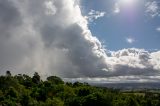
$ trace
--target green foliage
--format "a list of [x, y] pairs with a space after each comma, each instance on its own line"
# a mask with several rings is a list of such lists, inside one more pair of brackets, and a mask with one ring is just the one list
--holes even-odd
[[42, 81], [38, 73], [36, 73], [31, 77], [27, 75], [23, 74], [24, 75], [20, 74], [13, 76], [12, 75], [10, 71], [7, 71], [5, 76], [0, 76], [0, 106], [160, 106], [160, 93], [155, 93], [144, 91], [145, 92], [136, 93], [132, 92], [128, 93], [124, 93], [118, 90], [111, 89], [105, 88], [99, 88], [88, 85], [90, 84], [77, 82], [73, 83], [68, 82], [64, 83], [64, 81], [60, 78], [56, 76], [52, 76], [48, 77], [46, 81]]
[[11, 88], [9, 87], [13, 87], [17, 89], [18, 89], [19, 85], [18, 81], [16, 81], [18, 80], [11, 76], [7, 77], [9, 76], [0, 76], [0, 90], [7, 89]]
[[91, 90], [89, 87], [79, 87], [78, 90], [77, 95], [80, 96], [86, 96], [90, 94], [91, 94], [92, 91]]
[[10, 87], [8, 90], [7, 94], [5, 95], [7, 96], [14, 97], [12, 98], [17, 98], [18, 96], [18, 92], [14, 89], [16, 88]]
[[47, 80], [54, 84], [64, 84], [63, 80], [60, 78], [56, 76], [51, 76], [47, 78]]
[[64, 106], [82, 106], [82, 99], [83, 98], [79, 97], [74, 96], [76, 97], [71, 97], [67, 99], [66, 99], [64, 104], [66, 105]]
[[53, 98], [53, 99], [48, 98], [46, 101], [46, 105], [49, 106], [63, 106], [64, 104], [61, 100], [57, 98]]
[[32, 78], [33, 83], [38, 84], [40, 83], [40, 77], [38, 73], [36, 72], [35, 72], [33, 77]]
[[30, 102], [30, 96], [28, 95], [22, 95], [21, 98], [20, 102], [22, 106], [28, 106]]

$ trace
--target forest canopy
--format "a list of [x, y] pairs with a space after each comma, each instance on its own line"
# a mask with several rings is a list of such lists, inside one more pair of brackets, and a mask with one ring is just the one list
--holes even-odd
[[36, 71], [33, 76], [33, 77], [23, 74], [19, 74], [14, 76], [13, 77], [10, 71], [6, 71], [6, 75], [4, 76], [0, 76], [0, 106], [160, 106], [160, 94], [158, 93], [156, 94], [144, 91], [145, 92], [137, 93], [124, 93], [120, 91], [115, 89], [103, 88], [91, 86], [87, 83], [74, 82], [74, 83], [69, 82], [65, 82], [60, 78], [56, 76], [49, 76], [44, 82], [41, 78], [40, 76]]

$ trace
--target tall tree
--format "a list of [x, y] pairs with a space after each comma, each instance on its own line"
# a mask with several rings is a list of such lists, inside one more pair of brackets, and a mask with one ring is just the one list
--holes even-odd
[[11, 72], [10, 71], [6, 71], [6, 76], [11, 76]]
[[38, 73], [36, 72], [35, 72], [33, 77], [32, 78], [33, 83], [38, 84], [40, 83], [40, 77]]

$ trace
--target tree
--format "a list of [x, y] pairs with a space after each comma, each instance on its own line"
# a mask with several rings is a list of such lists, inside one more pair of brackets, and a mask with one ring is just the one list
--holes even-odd
[[129, 92], [122, 92], [118, 90], [111, 89], [91, 86], [85, 83], [75, 82], [74, 84], [70, 83], [68, 83], [64, 84], [63, 80], [60, 78], [55, 76], [51, 76], [47, 78], [47, 81], [41, 81], [39, 76], [36, 72], [33, 77], [24, 74], [20, 74], [12, 77], [10, 71], [8, 71], [5, 76], [0, 76], [0, 106], [53, 106], [104, 106], [160, 106], [160, 94], [155, 92], [146, 91], [142, 91], [141, 90], [142, 94], [137, 91]]
[[78, 97], [69, 97], [71, 98], [67, 98], [65, 101], [64, 105], [67, 106], [83, 106], [82, 103], [82, 98]]
[[111, 100], [112, 95], [110, 95], [104, 94], [100, 92], [95, 92], [97, 93], [93, 93], [86, 96], [84, 98], [83, 106], [112, 106], [112, 98]]
[[82, 87], [78, 88], [78, 96], [86, 96], [90, 94], [91, 94], [91, 89], [88, 87]]
[[46, 106], [63, 106], [64, 103], [59, 99], [58, 98], [54, 98], [52, 99], [48, 98], [46, 101]]
[[0, 76], [0, 89], [7, 89], [11, 87], [13, 87], [17, 89], [18, 88], [20, 87], [18, 86], [19, 84], [17, 80], [18, 79], [16, 79], [13, 77], [4, 76]]
[[14, 98], [18, 97], [18, 92], [12, 87], [10, 87], [8, 91], [7, 96], [13, 97]]
[[81, 83], [77, 81], [73, 83], [73, 87], [76, 87], [83, 86], [83, 83]]
[[33, 77], [32, 78], [33, 83], [38, 84], [40, 83], [40, 77], [38, 73], [36, 72], [35, 72]]
[[22, 95], [20, 102], [22, 105], [23, 106], [28, 106], [30, 101], [29, 102], [30, 98], [29, 95]]
[[11, 76], [11, 72], [10, 71], [6, 71], [6, 76], [10, 77]]
[[138, 106], [138, 104], [136, 100], [135, 101], [135, 97], [134, 99], [132, 95], [131, 97], [129, 97], [127, 98], [127, 102], [128, 106]]
[[66, 82], [66, 85], [72, 87], [73, 86], [71, 82]]
[[29, 88], [33, 86], [32, 78], [30, 76], [23, 74], [24, 75], [20, 74], [17, 74], [19, 75], [15, 75], [14, 78], [15, 79], [19, 82], [19, 84], [23, 85], [27, 88]]
[[54, 84], [64, 84], [64, 81], [60, 78], [56, 76], [49, 76], [51, 77], [47, 77], [47, 80]]

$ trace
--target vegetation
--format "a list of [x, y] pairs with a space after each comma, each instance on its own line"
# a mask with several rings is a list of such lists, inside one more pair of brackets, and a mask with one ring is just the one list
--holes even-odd
[[6, 71], [6, 76], [0, 76], [0, 106], [160, 106], [160, 94], [156, 93], [156, 94], [148, 92], [136, 93], [126, 93], [111, 89], [94, 87], [89, 85], [86, 83], [74, 82], [76, 83], [63, 82], [62, 79], [56, 76], [52, 76], [48, 77], [46, 81], [42, 81], [38, 73], [35, 73], [33, 77], [24, 74], [20, 74], [13, 76], [11, 75], [10, 71]]

